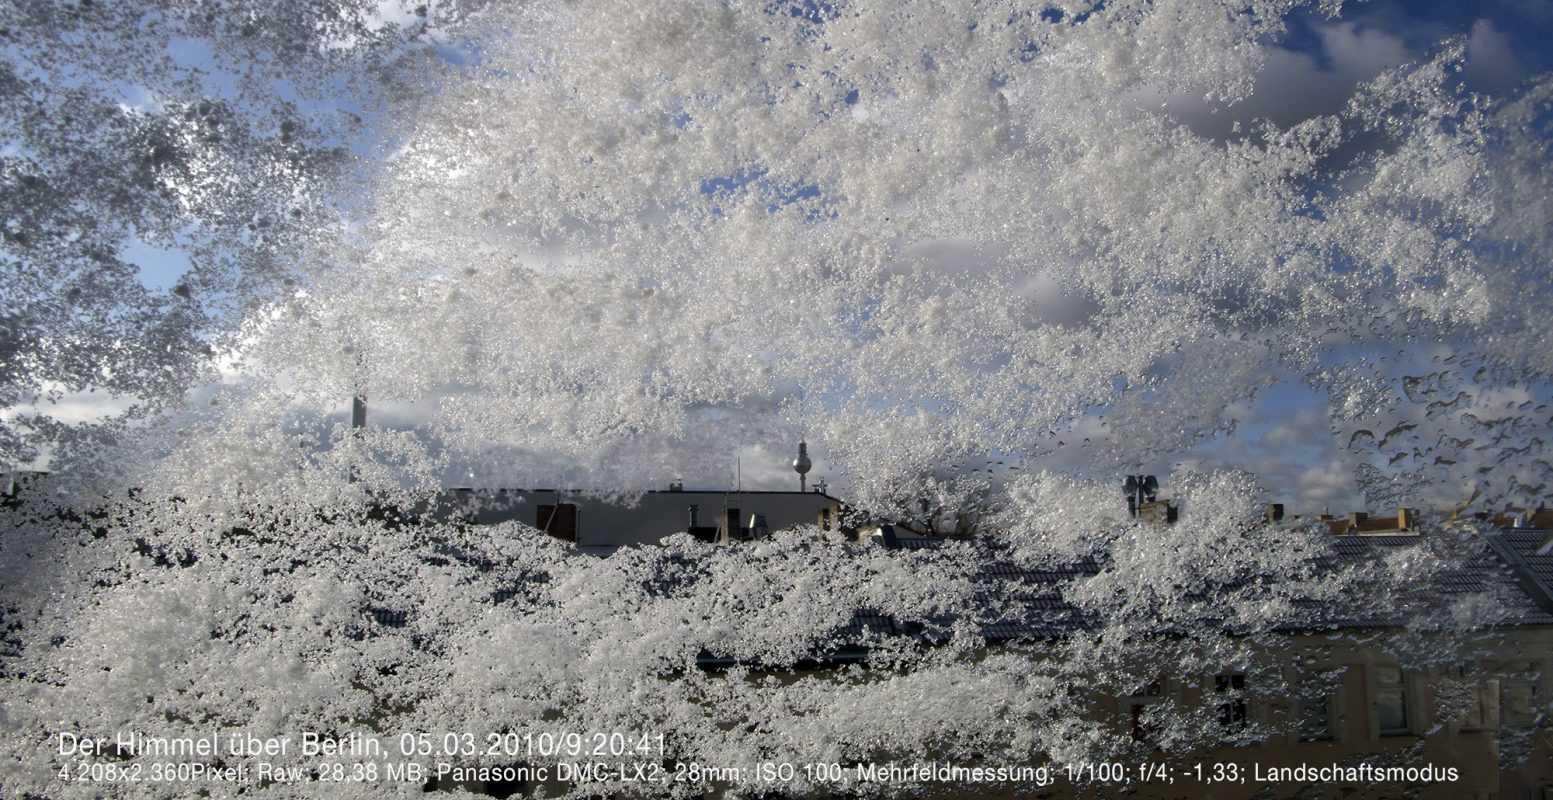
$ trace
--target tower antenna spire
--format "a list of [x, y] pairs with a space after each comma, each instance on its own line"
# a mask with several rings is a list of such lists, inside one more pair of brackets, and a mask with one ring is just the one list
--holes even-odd
[[798, 455], [792, 463], [792, 467], [799, 477], [801, 493], [807, 492], [806, 477], [812, 468], [812, 463], [807, 451], [807, 391], [801, 384], [798, 388], [798, 412], [800, 432], [800, 439]]
[[812, 463], [808, 455], [806, 441], [801, 440], [799, 444], [799, 449], [797, 458], [793, 461], [792, 466], [794, 470], [798, 474], [800, 482], [800, 492], [806, 492], [806, 475], [812, 468]]

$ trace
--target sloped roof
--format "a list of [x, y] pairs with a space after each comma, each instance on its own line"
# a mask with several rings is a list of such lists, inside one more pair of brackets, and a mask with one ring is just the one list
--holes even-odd
[[1101, 572], [1103, 565], [1091, 558], [1083, 558], [1070, 563], [1038, 566], [1022, 566], [1009, 561], [991, 561], [982, 565], [974, 577], [983, 586], [982, 599], [985, 605], [1005, 612], [979, 625], [981, 635], [990, 641], [1031, 640], [1050, 640], [1095, 627], [1099, 621], [1090, 613], [1074, 605], [1063, 596], [1063, 588], [1071, 581], [1094, 576]]
[[[1443, 608], [1453, 601], [1484, 592], [1498, 592], [1505, 603], [1502, 626], [1553, 624], [1553, 615], [1543, 609], [1518, 581], [1513, 568], [1494, 549], [1482, 548], [1471, 554], [1460, 568], [1435, 574], [1427, 583], [1402, 592], [1397, 598], [1410, 611], [1416, 612], [1432, 608]], [[1423, 546], [1424, 541], [1419, 535], [1333, 536], [1333, 557], [1319, 562], [1322, 568], [1335, 569], [1347, 565], [1359, 565], [1387, 558], [1407, 548]], [[1327, 629], [1394, 627], [1403, 624], [1404, 616], [1395, 609], [1348, 610], [1341, 614], [1327, 613], [1307, 603], [1315, 612], [1308, 624], [1288, 628]]]
[[[815, 653], [810, 665], [842, 663], [865, 657], [870, 647], [883, 639], [903, 637], [929, 644], [944, 640], [951, 628], [970, 626], [990, 642], [1055, 640], [1101, 626], [1105, 620], [1067, 600], [1064, 591], [1072, 582], [1092, 579], [1111, 567], [1097, 558], [1033, 565], [995, 556], [966, 567], [974, 587], [974, 601], [962, 613], [924, 620], [901, 621], [876, 608], [855, 608], [835, 629], [815, 632]], [[1426, 583], [1389, 597], [1402, 607], [1368, 604], [1362, 596], [1340, 606], [1316, 601], [1296, 601], [1297, 617], [1276, 629], [1287, 632], [1395, 627], [1408, 618], [1446, 607], [1455, 600], [1486, 592], [1495, 593], [1507, 612], [1501, 626], [1553, 625], [1553, 555], [1536, 555], [1548, 538], [1547, 530], [1505, 529], [1484, 537], [1488, 547], [1468, 547], [1469, 558], [1461, 567], [1432, 576]], [[1403, 554], [1407, 548], [1428, 546], [1429, 539], [1416, 535], [1330, 536], [1330, 550], [1313, 564], [1319, 572], [1362, 566]], [[643, 583], [648, 592], [659, 597], [692, 590], [702, 577], [693, 557], [677, 555]], [[943, 546], [945, 541], [910, 536], [882, 545], [893, 551], [933, 551]], [[1251, 576], [1230, 584], [1218, 584], [1212, 588], [1234, 591], [1272, 580], [1266, 576]], [[726, 654], [706, 652], [700, 660], [708, 668], [733, 662]], [[517, 586], [492, 598], [499, 603], [526, 591]], [[1190, 626], [1217, 625], [1223, 621], [1204, 617], [1190, 621]], [[446, 555], [461, 560], [479, 560], [468, 553], [447, 550]], [[1188, 601], [1208, 600], [1208, 595], [1199, 592], [1182, 597]]]
[[[1286, 631], [1398, 627], [1410, 612], [1443, 607], [1456, 599], [1497, 590], [1506, 603], [1504, 625], [1553, 625], [1553, 556], [1531, 556], [1547, 536], [1543, 533], [1540, 538], [1525, 533], [1514, 538], [1515, 548], [1537, 568], [1549, 607], [1545, 607], [1522, 583], [1508, 558], [1495, 556], [1498, 549], [1477, 551], [1461, 568], [1435, 574], [1427, 584], [1404, 591], [1397, 597], [1405, 608], [1365, 608], [1362, 602], [1338, 607], [1316, 601], [1296, 601], [1302, 617], [1277, 628]], [[1005, 613], [977, 625], [988, 641], [1055, 639], [1097, 626], [1101, 621], [1064, 599], [1062, 588], [1069, 582], [1099, 575], [1107, 566], [1090, 557], [1070, 563], [1037, 567], [1018, 566], [1010, 561], [994, 561], [980, 566], [973, 578], [984, 586], [983, 607], [997, 607]], [[1374, 562], [1406, 548], [1422, 546], [1419, 535], [1333, 536], [1331, 554], [1316, 561], [1317, 570], [1334, 571]], [[898, 549], [926, 549], [935, 546], [931, 540], [918, 539]], [[1225, 586], [1229, 589], [1243, 588], [1256, 577]], [[1197, 593], [1186, 599], [1205, 600], [1207, 595]], [[1217, 624], [1220, 620], [1202, 619], [1201, 624]]]
[[[1488, 536], [1488, 543], [1511, 568], [1525, 593], [1534, 600], [1543, 612], [1553, 614], [1553, 551], [1545, 547], [1552, 535], [1548, 529], [1534, 528], [1505, 528]], [[1539, 556], [1539, 550], [1546, 553]]]

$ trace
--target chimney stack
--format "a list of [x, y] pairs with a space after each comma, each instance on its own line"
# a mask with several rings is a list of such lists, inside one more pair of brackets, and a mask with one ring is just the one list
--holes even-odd
[[1178, 511], [1169, 500], [1149, 501], [1140, 505], [1136, 517], [1145, 522], [1157, 525], [1167, 525], [1175, 523], [1178, 517]]
[[1127, 498], [1129, 511], [1134, 518], [1139, 517], [1144, 504], [1156, 502], [1159, 484], [1155, 476], [1151, 475], [1128, 475], [1124, 483], [1124, 493]]

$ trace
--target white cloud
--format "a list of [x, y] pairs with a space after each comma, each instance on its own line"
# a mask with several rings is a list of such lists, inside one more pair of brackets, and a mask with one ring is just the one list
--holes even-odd
[[1502, 0], [1503, 5], [1507, 6], [1520, 15], [1536, 22], [1545, 22], [1553, 19], [1553, 0]]
[[[21, 415], [44, 414], [62, 423], [74, 425], [100, 422], [124, 413], [134, 404], [134, 399], [99, 391], [63, 393], [57, 401], [18, 406], [4, 410], [4, 418], [8, 421]], [[59, 387], [44, 385], [44, 391], [49, 392]]]
[[1353, 83], [1372, 78], [1386, 69], [1400, 65], [1416, 58], [1418, 54], [1411, 53], [1401, 36], [1348, 22], [1337, 22], [1319, 26], [1316, 32], [1322, 41], [1323, 51], [1331, 66], [1329, 71]]
[[1343, 509], [1363, 507], [1355, 504], [1355, 485], [1352, 469], [1338, 458], [1323, 464], [1303, 470], [1296, 481], [1301, 507], [1307, 509], [1333, 509], [1332, 513], [1345, 513]]
[[1467, 42], [1467, 61], [1466, 70], [1469, 80], [1482, 89], [1494, 91], [1512, 88], [1528, 75], [1529, 70], [1515, 54], [1509, 36], [1497, 29], [1489, 19], [1479, 19], [1474, 23]]
[[[1231, 138], [1237, 124], [1245, 131], [1245, 125], [1255, 120], [1267, 120], [1285, 128], [1310, 118], [1341, 112], [1359, 84], [1375, 77], [1384, 70], [1424, 57], [1424, 52], [1410, 50], [1406, 40], [1398, 35], [1346, 21], [1320, 23], [1314, 28], [1321, 45], [1317, 53], [1274, 46], [1269, 48], [1251, 94], [1240, 102], [1225, 108], [1207, 103], [1199, 93], [1175, 93], [1161, 99], [1175, 116], [1201, 135], [1218, 139]], [[1140, 102], [1147, 102], [1152, 98], [1140, 95]]]

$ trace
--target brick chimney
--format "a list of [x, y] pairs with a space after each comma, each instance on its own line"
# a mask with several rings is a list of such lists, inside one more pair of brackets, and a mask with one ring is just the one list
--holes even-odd
[[1177, 521], [1179, 511], [1167, 500], [1143, 502], [1139, 507], [1137, 517], [1141, 521], [1156, 525], [1168, 525]]

